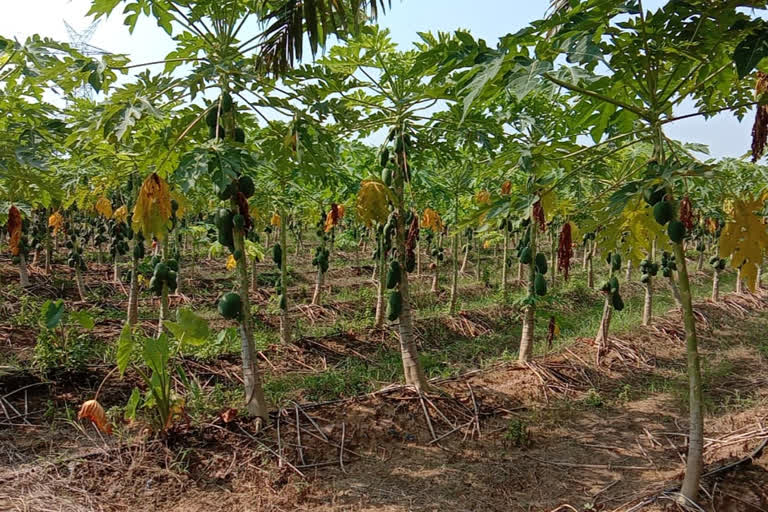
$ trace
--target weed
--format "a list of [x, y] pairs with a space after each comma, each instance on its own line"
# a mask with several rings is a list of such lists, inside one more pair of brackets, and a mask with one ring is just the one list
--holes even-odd
[[531, 441], [527, 423], [521, 419], [514, 419], [510, 421], [504, 434], [504, 438], [505, 444], [519, 448], [524, 448], [529, 446]]
[[598, 408], [602, 407], [604, 404], [603, 398], [597, 390], [593, 388], [590, 388], [587, 393], [582, 402], [589, 407]]

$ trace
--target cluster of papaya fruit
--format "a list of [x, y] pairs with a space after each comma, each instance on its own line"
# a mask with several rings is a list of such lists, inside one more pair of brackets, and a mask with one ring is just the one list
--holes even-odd
[[110, 255], [114, 258], [119, 255], [123, 255], [127, 254], [129, 250], [128, 241], [133, 238], [133, 231], [123, 222], [117, 220], [113, 220], [110, 230], [111, 235], [110, 244]]
[[67, 231], [68, 235], [68, 239], [65, 245], [69, 252], [67, 258], [67, 265], [71, 268], [79, 269], [81, 271], [86, 271], [87, 269], [84, 257], [83, 258], [82, 244], [83, 240], [78, 241], [78, 237], [83, 231], [69, 223]]
[[386, 284], [388, 290], [392, 290], [389, 295], [387, 310], [387, 317], [389, 321], [394, 321], [398, 319], [402, 311], [402, 295], [399, 289], [403, 273], [400, 265], [397, 260], [392, 260], [387, 271]]
[[[618, 278], [614, 275], [612, 275], [609, 280], [605, 282], [600, 290], [611, 295], [611, 303], [614, 310], [618, 311], [622, 311], [625, 306], [624, 302], [620, 294]], [[609, 265], [610, 265], [612, 273], [620, 271], [622, 266], [622, 259], [620, 253], [608, 253], [606, 260]]]
[[[279, 270], [282, 270], [282, 265], [283, 251], [282, 247], [280, 243], [274, 243], [272, 250], [272, 257], [273, 261]], [[276, 292], [278, 295], [278, 303], [281, 310], [287, 310], [287, 298], [282, 288], [282, 284], [280, 279], [278, 279], [275, 286], [276, 288]]]
[[670, 239], [674, 243], [681, 243], [686, 235], [685, 225], [680, 220], [675, 218], [675, 204], [671, 201], [667, 199], [666, 192], [662, 185], [655, 185], [644, 190], [644, 199], [646, 203], [653, 207], [653, 216], [657, 223], [663, 226], [667, 225], [667, 233]]
[[672, 273], [677, 270], [676, 257], [670, 253], [665, 250], [662, 254], [661, 266], [662, 268], [662, 275], [667, 278], [672, 277]]
[[[379, 156], [380, 160], [380, 165], [382, 168], [381, 179], [388, 187], [393, 185], [394, 181], [394, 175], [393, 168], [399, 166], [398, 158], [404, 155], [407, 161], [408, 156], [412, 147], [412, 141], [411, 136], [407, 133], [399, 134], [398, 131], [393, 129], [388, 136], [388, 143], [382, 150]], [[411, 177], [410, 166], [405, 164], [405, 168], [404, 181], [409, 182]], [[388, 145], [394, 141], [394, 149]]]
[[165, 284], [170, 292], [176, 291], [177, 283], [178, 261], [171, 259], [164, 261], [158, 256], [154, 256], [151, 261], [151, 265], [153, 268], [153, 275], [149, 283], [149, 287], [157, 297], [162, 294], [163, 286]]
[[330, 252], [324, 247], [318, 246], [315, 250], [315, 254], [312, 261], [312, 265], [318, 268], [320, 272], [324, 274], [328, 271], [329, 267], [329, 258]]
[[537, 296], [543, 296], [547, 294], [547, 282], [545, 276], [548, 271], [548, 263], [546, 257], [543, 253], [538, 253], [534, 256], [530, 246], [531, 230], [530, 220], [528, 221], [524, 235], [520, 240], [516, 249], [518, 258], [521, 263], [525, 265], [529, 265], [533, 263], [535, 268], [534, 279], [534, 290]]
[[644, 259], [640, 262], [641, 276], [641, 281], [644, 285], [649, 282], [651, 278], [657, 275], [659, 270], [659, 264], [655, 263], [648, 259]]
[[[223, 126], [221, 120], [221, 115], [227, 114], [231, 112], [235, 109], [235, 105], [231, 95], [225, 92], [220, 98], [219, 102], [210, 109], [206, 116], [206, 121], [209, 131], [209, 139], [225, 139], [227, 135], [226, 131]], [[234, 130], [234, 138], [237, 143], [245, 143], [245, 131], [237, 126]]]
[[710, 258], [709, 262], [713, 269], [716, 270], [721, 271], [725, 269], [727, 261], [728, 260], [720, 258], [716, 255]]

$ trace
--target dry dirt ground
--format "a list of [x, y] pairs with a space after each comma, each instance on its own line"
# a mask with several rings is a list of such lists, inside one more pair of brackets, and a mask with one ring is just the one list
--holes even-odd
[[[615, 339], [598, 364], [595, 347], [586, 338], [526, 365], [508, 362], [452, 379], [433, 380], [431, 390], [423, 395], [402, 386], [388, 386], [373, 394], [333, 402], [293, 404], [273, 413], [269, 426], [257, 434], [254, 424], [239, 418], [226, 423], [222, 417], [195, 426], [180, 424], [161, 439], [150, 440], [140, 432], [125, 429], [123, 438], [104, 438], [90, 426], [73, 422], [65, 429], [54, 429], [41, 422], [0, 425], [0, 510], [122, 511], [137, 510], [196, 511], [366, 510], [374, 511], [501, 511], [676, 510], [674, 490], [682, 475], [687, 432], [685, 362], [679, 311], [672, 311], [649, 328], [638, 328]], [[768, 346], [764, 334], [768, 325], [768, 296], [745, 294], [696, 304], [707, 397], [705, 472], [716, 472], [702, 481], [702, 510], [768, 511], [768, 450], [754, 453], [768, 437]], [[0, 391], [15, 408], [44, 408], [47, 399], [79, 404], [108, 371], [106, 367], [50, 386], [24, 375], [3, 378]], [[4, 345], [22, 357], [35, 342], [23, 329], [3, 326], [0, 337], [15, 341]], [[324, 359], [352, 351], [365, 354], [366, 347], [350, 336], [339, 336], [323, 343], [332, 349]], [[133, 385], [130, 380], [105, 386], [105, 403], [123, 403]], [[237, 361], [222, 358], [214, 374], [237, 374]], [[98, 326], [112, 336], [121, 326], [108, 323]], [[737, 460], [741, 465], [722, 469]], [[1, 419], [14, 416], [10, 410]]]

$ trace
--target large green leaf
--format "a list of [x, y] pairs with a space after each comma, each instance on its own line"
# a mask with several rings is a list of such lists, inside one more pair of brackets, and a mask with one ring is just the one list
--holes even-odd
[[45, 327], [49, 329], [54, 329], [59, 325], [63, 318], [65, 311], [64, 301], [60, 299], [54, 302], [49, 300], [44, 303], [41, 310], [41, 316], [44, 322]]
[[207, 321], [190, 310], [182, 308], [177, 311], [177, 322], [170, 322], [166, 321], [164, 325], [180, 342], [195, 345], [201, 345], [208, 340], [210, 333], [209, 326]]
[[119, 372], [122, 377], [131, 359], [133, 348], [133, 336], [130, 325], [126, 322], [121, 332], [121, 334], [118, 340], [117, 349], [117, 363]]

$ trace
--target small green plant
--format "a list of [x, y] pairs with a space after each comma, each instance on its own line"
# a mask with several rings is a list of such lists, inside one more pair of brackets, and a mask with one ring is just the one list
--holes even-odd
[[93, 328], [95, 323], [93, 318], [89, 313], [82, 311], [67, 311], [62, 300], [60, 299], [54, 302], [49, 300], [44, 303], [39, 314], [39, 322], [41, 329], [38, 335], [34, 352], [35, 365], [42, 373], [47, 375], [54, 371], [74, 372], [83, 370], [91, 358], [98, 355], [98, 351], [89, 333], [78, 331], [82, 329], [89, 331]]
[[504, 439], [505, 443], [513, 447], [522, 448], [528, 447], [531, 441], [527, 424], [523, 419], [514, 419], [510, 421], [504, 434]]
[[593, 388], [591, 388], [587, 393], [583, 401], [585, 405], [590, 407], [599, 408], [603, 406], [604, 402], [602, 397], [598, 391]]
[[141, 337], [136, 336], [127, 323], [124, 327], [117, 344], [117, 364], [121, 377], [132, 362], [132, 368], [140, 376], [147, 388], [143, 397], [138, 389], [134, 388], [125, 409], [125, 419], [134, 420], [137, 416], [137, 412], [141, 408], [149, 412], [150, 423], [155, 431], [163, 431], [170, 427], [174, 419], [183, 413], [184, 400], [176, 395], [171, 386], [173, 373], [177, 373], [181, 381], [189, 383], [189, 380], [181, 367], [176, 367], [171, 361], [172, 349], [179, 350], [183, 343], [198, 345], [205, 343], [211, 335], [206, 321], [189, 310], [181, 308], [177, 313], [177, 322], [165, 322], [164, 326], [178, 342], [173, 347], [166, 333], [162, 333], [157, 338]]
[[622, 403], [628, 403], [631, 399], [632, 392], [632, 388], [630, 384], [624, 384], [621, 391], [617, 394], [617, 400]]

